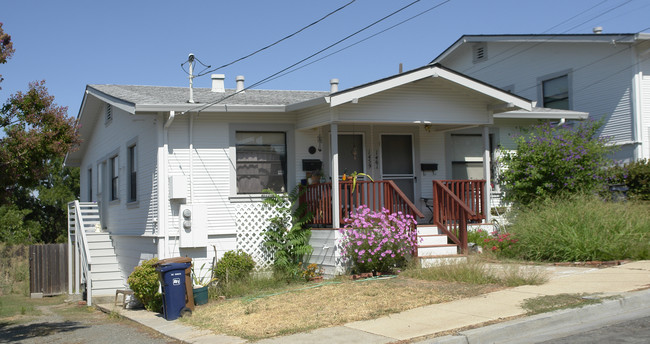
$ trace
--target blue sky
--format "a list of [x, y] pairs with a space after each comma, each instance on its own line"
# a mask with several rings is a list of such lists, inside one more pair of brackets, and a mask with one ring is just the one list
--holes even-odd
[[[0, 86], [0, 100], [4, 101], [14, 92], [27, 89], [28, 82], [43, 79], [59, 105], [69, 107], [68, 114], [76, 118], [86, 84], [117, 84], [171, 86], [188, 86], [187, 76], [180, 66], [191, 51], [201, 61], [214, 67], [230, 62], [290, 34], [351, 0], [279, 0], [197, 1], [189, 2], [158, 0], [66, 1], [3, 0], [0, 17], [4, 30], [11, 35], [16, 53], [0, 70], [5, 79]], [[450, 0], [439, 7], [396, 27], [315, 63], [258, 87], [262, 89], [279, 89], [328, 90], [330, 78], [338, 78], [343, 89], [397, 73], [400, 62], [406, 70], [424, 66], [464, 34], [591, 33], [593, 27], [602, 26], [605, 33], [632, 33], [649, 29], [650, 1], [646, 0]], [[226, 87], [234, 88], [236, 75], [244, 75], [250, 85], [304, 58], [408, 4], [414, 0], [357, 0], [349, 6], [296, 36], [252, 57], [216, 72], [226, 74]], [[359, 41], [444, 2], [444, 0], [422, 0], [407, 9], [316, 57], [322, 56]], [[195, 80], [195, 87], [210, 87], [210, 77], [206, 75]]]

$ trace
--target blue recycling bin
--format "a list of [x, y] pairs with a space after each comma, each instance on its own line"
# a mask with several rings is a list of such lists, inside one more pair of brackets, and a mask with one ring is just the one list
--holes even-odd
[[191, 263], [169, 263], [158, 265], [156, 268], [160, 275], [160, 280], [162, 285], [163, 307], [163, 315], [166, 320], [174, 320], [180, 317], [183, 312], [190, 311], [186, 306], [185, 270], [191, 266]]

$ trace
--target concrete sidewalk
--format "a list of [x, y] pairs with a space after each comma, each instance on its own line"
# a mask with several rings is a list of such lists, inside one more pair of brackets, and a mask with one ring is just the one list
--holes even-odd
[[[476, 327], [497, 322], [501, 324], [461, 332], [457, 335], [427, 339], [425, 343], [467, 343], [490, 342], [491, 336], [507, 336], [520, 330], [531, 331], [535, 328], [543, 328], [549, 333], [557, 332], [551, 328], [569, 326], [572, 322], [578, 324], [583, 323], [580, 319], [588, 314], [594, 317], [599, 316], [604, 319], [615, 314], [639, 312], [650, 312], [650, 291], [633, 292], [650, 288], [650, 261], [639, 261], [607, 268], [569, 267], [528, 267], [547, 270], [550, 278], [546, 284], [538, 286], [521, 286], [466, 299], [421, 307], [372, 320], [352, 322], [341, 326], [319, 329], [309, 332], [263, 340], [258, 343], [387, 343], [399, 341], [413, 341], [469, 327]], [[195, 329], [175, 321], [167, 321], [158, 314], [141, 310], [124, 310], [111, 304], [103, 304], [98, 306], [106, 311], [115, 311], [127, 318], [134, 320], [170, 337], [190, 343], [245, 343], [243, 338], [213, 334], [208, 331]], [[581, 309], [561, 311], [504, 322], [511, 318], [526, 315], [520, 305], [525, 299], [546, 295], [555, 295], [561, 293], [587, 293], [602, 296], [620, 295], [622, 299], [591, 306], [588, 311]], [[598, 319], [592, 318], [589, 322], [596, 324]], [[586, 313], [577, 317], [578, 312]], [[557, 316], [560, 321], [552, 321]], [[541, 334], [541, 338], [548, 338]]]

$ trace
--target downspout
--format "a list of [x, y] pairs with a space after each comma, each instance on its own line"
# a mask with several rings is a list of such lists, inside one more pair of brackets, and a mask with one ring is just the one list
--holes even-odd
[[170, 111], [170, 115], [164, 125], [163, 130], [163, 141], [162, 164], [159, 173], [160, 178], [159, 185], [161, 190], [159, 197], [161, 200], [162, 210], [159, 214], [159, 225], [162, 226], [163, 232], [163, 258], [169, 258], [169, 243], [168, 218], [167, 213], [169, 206], [169, 196], [167, 171], [168, 165], [168, 130], [175, 118], [175, 111]]
[[489, 129], [486, 124], [483, 128], [484, 150], [483, 161], [484, 175], [486, 180], [485, 187], [485, 201], [486, 209], [484, 209], [486, 218], [486, 223], [491, 223], [491, 183], [490, 154], [489, 133]]
[[190, 190], [189, 195], [189, 200], [188, 204], [193, 204], [193, 192], [194, 188], [193, 177], [193, 150], [194, 152], [193, 144], [193, 137], [194, 117], [194, 113], [190, 113], [189, 130], [189, 161], [190, 165], [189, 168]]

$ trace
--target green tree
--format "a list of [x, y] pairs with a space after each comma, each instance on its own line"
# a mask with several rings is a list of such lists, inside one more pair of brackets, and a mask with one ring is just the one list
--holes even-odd
[[536, 126], [525, 131], [514, 139], [516, 146], [516, 152], [504, 152], [498, 160], [505, 166], [499, 179], [505, 188], [507, 199], [526, 205], [538, 200], [558, 195], [580, 192], [592, 192], [603, 186], [606, 180], [607, 172], [606, 167], [612, 165], [613, 161], [609, 157], [615, 148], [607, 144], [609, 139], [597, 136], [603, 122], [585, 121], [577, 123], [567, 124], [559, 126], [547, 123]]
[[[54, 97], [49, 94], [44, 81], [30, 83], [27, 92], [16, 92], [0, 107], [0, 128], [3, 132], [0, 138], [0, 214], [0, 240], [17, 243], [27, 243], [63, 241], [65, 237], [66, 215], [66, 203], [78, 196], [78, 170], [62, 167], [62, 161], [66, 153], [76, 147], [80, 141], [73, 119], [67, 116], [67, 108], [58, 106], [54, 102]], [[10, 36], [4, 31], [0, 22], [0, 64], [5, 64], [12, 56], [14, 51]]]

